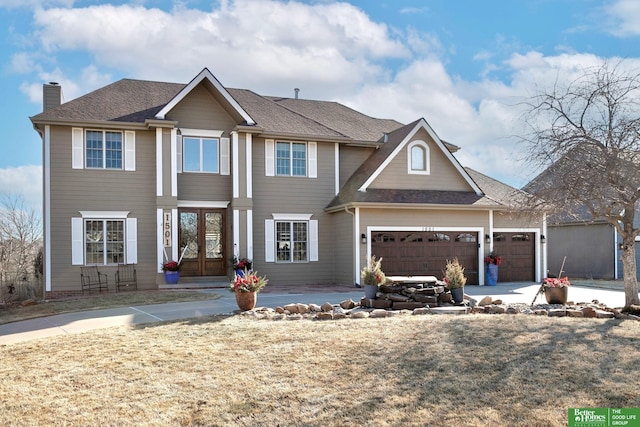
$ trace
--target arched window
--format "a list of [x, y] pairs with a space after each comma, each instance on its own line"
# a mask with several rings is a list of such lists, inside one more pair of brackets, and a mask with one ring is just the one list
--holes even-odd
[[430, 174], [430, 165], [429, 146], [423, 141], [414, 141], [408, 145], [408, 173], [413, 174]]

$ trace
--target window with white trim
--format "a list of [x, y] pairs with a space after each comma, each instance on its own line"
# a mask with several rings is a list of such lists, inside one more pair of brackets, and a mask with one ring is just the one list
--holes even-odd
[[72, 128], [71, 137], [72, 149], [71, 156], [73, 169], [98, 169], [115, 170], [136, 171], [136, 166], [135, 131], [130, 130], [118, 131], [90, 129], [76, 128]]
[[303, 177], [307, 175], [307, 148], [306, 143], [276, 141], [276, 175], [281, 176], [294, 176]]
[[123, 153], [123, 137], [122, 132], [91, 130], [85, 132], [85, 153], [86, 168], [107, 169], [122, 169]]
[[183, 172], [196, 172], [219, 173], [220, 153], [220, 142], [218, 138], [211, 138], [183, 136]]
[[137, 263], [137, 218], [127, 218], [129, 212], [109, 211], [100, 212], [88, 211], [82, 211], [80, 217], [71, 218], [72, 265], [113, 265], [123, 263], [132, 264]]
[[97, 220], [93, 219], [85, 221], [85, 256], [86, 264], [105, 264], [103, 265], [124, 263], [125, 257], [124, 220]]
[[308, 261], [307, 253], [308, 241], [308, 222], [296, 221], [276, 221], [276, 258], [277, 262], [304, 262]]
[[265, 262], [272, 262], [289, 263], [304, 262], [311, 262], [318, 261], [318, 220], [311, 219], [311, 214], [273, 214], [273, 219], [265, 219]]
[[430, 164], [429, 147], [424, 141], [415, 141], [407, 146], [408, 162], [408, 174], [430, 174]]

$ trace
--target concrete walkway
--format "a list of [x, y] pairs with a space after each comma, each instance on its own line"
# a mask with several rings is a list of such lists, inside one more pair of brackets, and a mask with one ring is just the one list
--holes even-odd
[[[225, 289], [199, 291], [221, 294], [221, 298], [213, 300], [146, 305], [68, 313], [0, 325], [0, 345], [16, 343], [34, 339], [79, 333], [95, 329], [167, 321], [222, 314], [232, 314], [237, 308], [234, 295]], [[344, 286], [339, 287], [304, 289], [289, 287], [271, 287], [258, 295], [258, 306], [275, 308], [290, 303], [321, 304], [328, 302], [335, 304], [350, 298], [357, 302], [365, 295], [362, 289]], [[508, 283], [495, 286], [465, 286], [465, 293], [478, 301], [488, 295], [495, 299], [502, 299], [504, 303], [519, 303], [530, 304], [539, 288], [540, 284], [522, 283]], [[569, 291], [569, 300], [575, 302], [589, 302], [596, 300], [610, 307], [621, 307], [625, 304], [623, 291], [576, 286], [572, 286]], [[535, 300], [540, 304], [546, 303], [543, 294]]]

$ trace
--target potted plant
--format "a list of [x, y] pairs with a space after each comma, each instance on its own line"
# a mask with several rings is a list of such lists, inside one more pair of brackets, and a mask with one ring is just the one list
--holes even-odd
[[541, 287], [538, 293], [544, 293], [547, 303], [552, 304], [566, 304], [568, 295], [568, 287], [570, 286], [570, 282], [567, 277], [557, 278], [548, 277], [544, 279]]
[[252, 263], [251, 259], [245, 258], [239, 258], [235, 256], [234, 255], [233, 262], [233, 267], [236, 275], [239, 276], [244, 276], [245, 272], [247, 271], [251, 271], [252, 267]]
[[502, 263], [502, 258], [493, 252], [492, 252], [483, 259], [486, 265], [486, 275], [485, 282], [487, 286], [494, 286], [497, 284], [498, 274], [498, 266]]
[[367, 265], [361, 270], [361, 278], [365, 292], [365, 297], [369, 299], [375, 299], [378, 289], [378, 287], [386, 282], [386, 277], [384, 273], [381, 268], [382, 257], [376, 260], [374, 255], [367, 259]]
[[454, 303], [461, 304], [464, 299], [464, 287], [467, 280], [464, 274], [464, 267], [461, 266], [458, 259], [454, 257], [453, 261], [447, 260], [443, 281], [451, 292]]
[[180, 276], [180, 263], [173, 260], [162, 263], [162, 269], [164, 273], [165, 281], [168, 284], [174, 284], [178, 283]]
[[261, 291], [268, 283], [268, 278], [258, 276], [257, 272], [244, 270], [245, 274], [236, 276], [233, 282], [229, 285], [229, 290], [235, 293], [236, 301], [240, 310], [245, 311], [251, 310], [255, 307], [257, 298], [257, 293]]

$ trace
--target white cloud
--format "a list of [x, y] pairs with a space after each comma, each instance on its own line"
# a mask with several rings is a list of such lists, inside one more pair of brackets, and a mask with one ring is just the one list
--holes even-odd
[[640, 34], [640, 3], [635, 0], [617, 0], [605, 7], [606, 14], [610, 17], [609, 30], [612, 34], [622, 37], [636, 36]]
[[[479, 51], [474, 59], [485, 63], [483, 73], [474, 81], [451, 76], [447, 68], [447, 54], [436, 36], [410, 28], [390, 30], [386, 25], [373, 21], [360, 9], [350, 4], [325, 1], [310, 5], [294, 1], [240, 0], [221, 2], [210, 11], [189, 9], [186, 2], [169, 11], [132, 5], [102, 5], [70, 9], [41, 9], [34, 13], [37, 41], [47, 51], [38, 56], [25, 53], [14, 56], [11, 67], [17, 72], [33, 67], [38, 75], [38, 83], [23, 83], [21, 88], [34, 102], [41, 103], [42, 82], [55, 81], [61, 83], [66, 101], [111, 82], [113, 73], [128, 77], [186, 83], [204, 67], [208, 67], [225, 86], [251, 89], [265, 95], [293, 96], [293, 87], [299, 87], [303, 98], [337, 100], [374, 117], [391, 118], [407, 123], [424, 116], [440, 137], [463, 148], [457, 155], [463, 164], [514, 185], [522, 185], [532, 172], [514, 160], [520, 147], [515, 143], [519, 124], [518, 101], [552, 85], [555, 81], [577, 77], [587, 67], [601, 63], [603, 58], [569, 50], [555, 56], [546, 56], [540, 52], [524, 50], [502, 38], [498, 39], [499, 52]], [[68, 52], [86, 54], [94, 64], [71, 65], [55, 58]], [[506, 52], [518, 52], [502, 63], [492, 62]], [[619, 7], [632, 7], [624, 0], [614, 3]], [[389, 60], [401, 67], [394, 71], [388, 65]], [[499, 71], [502, 80], [492, 78]]]
[[83, 8], [38, 10], [35, 14], [36, 35], [47, 52], [53, 54], [63, 51], [87, 51], [94, 58], [97, 67], [122, 70], [130, 77], [178, 81], [188, 81], [202, 68], [209, 67], [223, 82], [259, 90], [264, 89], [290, 91], [304, 81], [306, 94], [321, 94], [333, 87], [343, 88], [374, 80], [384, 74], [381, 64], [388, 58], [409, 58], [410, 50], [392, 37], [386, 25], [374, 22], [360, 9], [345, 3], [308, 5], [300, 3], [258, 0], [239, 0], [227, 3], [210, 12], [177, 7], [170, 12], [142, 7], [102, 5]]
[[42, 166], [37, 166], [29, 165], [27, 166], [13, 167], [0, 169], [0, 194], [7, 196], [20, 196], [29, 207], [33, 208], [35, 212], [42, 212]]

